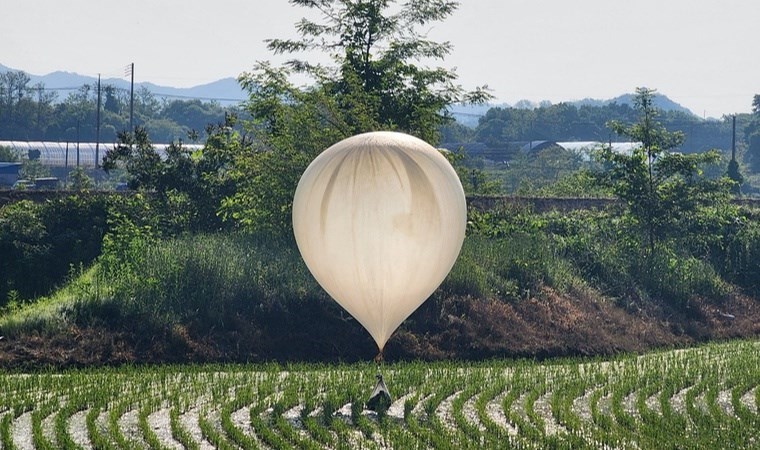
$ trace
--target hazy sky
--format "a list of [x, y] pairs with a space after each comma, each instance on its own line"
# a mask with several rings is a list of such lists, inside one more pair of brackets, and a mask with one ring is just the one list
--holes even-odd
[[[431, 38], [451, 41], [455, 51], [439, 65], [456, 69], [463, 87], [488, 84], [498, 101], [512, 103], [522, 99], [560, 101], [587, 98], [610, 98], [642, 86], [654, 88], [698, 114], [713, 117], [750, 110], [753, 95], [760, 92], [760, 0], [463, 0], [459, 10], [447, 21], [435, 24], [428, 32]], [[135, 80], [179, 87], [192, 86], [235, 75], [251, 68], [255, 60], [273, 60], [262, 41], [270, 37], [294, 37], [293, 25], [305, 12], [283, 0], [99, 0], [2, 0], [3, 23], [0, 27], [0, 64], [39, 75], [58, 70], [108, 77], [123, 77], [125, 65], [135, 62]]]

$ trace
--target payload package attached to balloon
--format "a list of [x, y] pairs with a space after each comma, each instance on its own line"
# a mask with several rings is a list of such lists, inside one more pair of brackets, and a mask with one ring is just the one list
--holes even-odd
[[331, 146], [312, 161], [300, 179], [293, 201], [293, 225], [296, 242], [307, 267], [326, 292], [368, 330], [382, 352], [391, 333], [435, 291], [454, 265], [464, 240], [466, 224], [466, 202], [463, 189], [455, 170], [438, 150], [416, 137], [396, 132], [371, 132], [350, 137]]

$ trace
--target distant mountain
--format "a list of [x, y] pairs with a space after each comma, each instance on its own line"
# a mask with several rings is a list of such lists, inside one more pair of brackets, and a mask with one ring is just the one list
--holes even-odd
[[[135, 89], [145, 87], [157, 97], [187, 99], [195, 98], [205, 100], [215, 100], [224, 105], [233, 104], [248, 98], [235, 78], [229, 77], [206, 84], [187, 88], [179, 88], [157, 85], [149, 82], [135, 83]], [[42, 83], [48, 88], [60, 89], [65, 88], [77, 88], [85, 84], [93, 84], [97, 83], [97, 78], [68, 72], [57, 71], [43, 76], [29, 74], [32, 84]], [[505, 103], [500, 104], [470, 105], [453, 105], [450, 109], [451, 114], [461, 123], [472, 127], [477, 126], [478, 118], [484, 115], [491, 107], [510, 107]], [[633, 94], [624, 94], [612, 99], [604, 100], [587, 98], [582, 100], [567, 102], [578, 106], [586, 105], [600, 106], [615, 102], [622, 104], [633, 105]], [[663, 94], [656, 94], [654, 100], [655, 106], [666, 111], [676, 110], [689, 114], [694, 114], [690, 110], [673, 101]], [[552, 104], [546, 100], [538, 103], [527, 100], [521, 100], [512, 106], [516, 108], [534, 108]], [[109, 84], [121, 89], [129, 89], [129, 81], [119, 78], [101, 79], [102, 84]], [[0, 73], [19, 70], [10, 68], [0, 64]]]
[[[612, 99], [606, 100], [588, 99], [590, 98], [572, 102], [571, 103], [577, 106], [581, 106], [585, 105], [592, 106], [603, 106], [612, 103], [625, 104], [633, 106], [635, 94], [624, 94]], [[694, 113], [685, 107], [670, 99], [666, 96], [662, 94], [655, 94], [653, 101], [655, 107], [664, 111], [676, 111], [694, 115]]]
[[[178, 88], [158, 85], [148, 82], [135, 83], [135, 91], [144, 86], [157, 97], [184, 99], [200, 99], [206, 101], [215, 100], [224, 105], [237, 103], [247, 97], [235, 78], [229, 77], [205, 84], [187, 88]], [[76, 88], [86, 84], [93, 85], [97, 83], [97, 78], [64, 71], [58, 71], [43, 75], [28, 74], [31, 80], [30, 85], [41, 83], [47, 88], [57, 89]], [[101, 79], [101, 84], [108, 84], [120, 89], [129, 89], [130, 81], [120, 78]], [[0, 73], [17, 70], [0, 64]], [[59, 99], [66, 98], [64, 93]]]

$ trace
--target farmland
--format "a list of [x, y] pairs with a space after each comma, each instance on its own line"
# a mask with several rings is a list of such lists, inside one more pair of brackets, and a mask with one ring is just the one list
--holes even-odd
[[395, 401], [386, 413], [377, 414], [361, 407], [373, 385], [376, 368], [370, 364], [317, 366], [303, 365], [152, 366], [37, 373], [5, 373], [0, 376], [0, 445], [1, 449], [98, 448], [335, 448], [748, 448], [760, 446], [760, 341], [737, 341], [692, 348], [607, 359], [528, 361], [503, 360], [475, 363], [442, 362], [389, 364], [381, 368]]

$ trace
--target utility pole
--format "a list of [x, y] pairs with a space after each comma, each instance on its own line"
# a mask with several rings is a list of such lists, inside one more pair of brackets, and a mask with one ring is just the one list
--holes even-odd
[[133, 119], [134, 103], [134, 63], [131, 63], [130, 67], [131, 75], [130, 101], [130, 132], [133, 133], [134, 131]]
[[734, 114], [732, 118], [732, 157], [732, 161], [735, 161], [736, 157], [736, 114]]
[[77, 141], [76, 150], [77, 154], [76, 155], [76, 167], [78, 168], [80, 165], [80, 119], [77, 119], [77, 135], [76, 133]]
[[99, 166], [99, 149], [100, 127], [101, 123], [100, 119], [101, 101], [101, 75], [98, 73], [97, 96], [96, 124], [96, 135], [95, 168], [97, 169]]
[[38, 90], [37, 121], [37, 126], [41, 132], [42, 129], [41, 123], [42, 107], [42, 99], [43, 87], [41, 83], [37, 86]]

